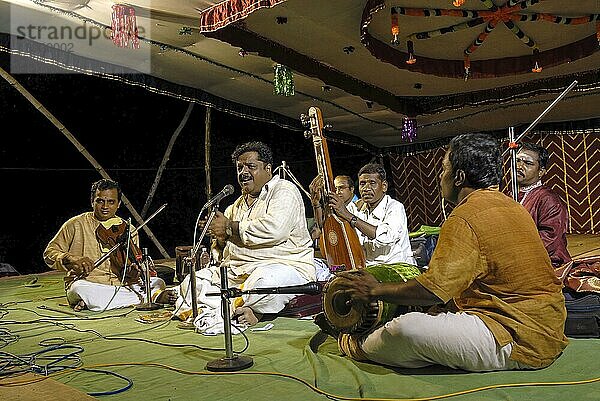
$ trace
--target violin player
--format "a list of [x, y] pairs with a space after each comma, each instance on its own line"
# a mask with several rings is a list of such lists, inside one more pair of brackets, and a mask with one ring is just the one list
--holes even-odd
[[[43, 253], [44, 262], [52, 269], [66, 272], [65, 282], [67, 300], [76, 312], [86, 308], [92, 311], [102, 311], [135, 305], [144, 302], [146, 296], [142, 289], [140, 278], [141, 270], [135, 258], [141, 256], [138, 246], [138, 235], [128, 236], [127, 222], [115, 215], [121, 203], [122, 192], [118, 183], [108, 179], [102, 179], [93, 183], [91, 187], [91, 210], [73, 217], [66, 221], [48, 244]], [[151, 277], [150, 284], [153, 301], [159, 303], [174, 303], [175, 295], [170, 291], [165, 291], [165, 282], [157, 277]], [[96, 262], [117, 242], [122, 243], [105, 261], [95, 267]]]

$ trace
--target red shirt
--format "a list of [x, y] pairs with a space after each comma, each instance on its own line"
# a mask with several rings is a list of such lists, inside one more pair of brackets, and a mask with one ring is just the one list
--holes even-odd
[[532, 216], [542, 240], [554, 267], [558, 267], [570, 261], [571, 257], [567, 249], [567, 242], [566, 235], [568, 220], [568, 215], [566, 207], [558, 195], [549, 187], [542, 185], [528, 192], [523, 200], [524, 193], [520, 191], [518, 195], [518, 200]]

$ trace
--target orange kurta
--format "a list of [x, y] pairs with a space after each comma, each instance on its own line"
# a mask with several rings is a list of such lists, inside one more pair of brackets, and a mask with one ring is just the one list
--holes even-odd
[[554, 273], [550, 260], [531, 217], [523, 207], [509, 197], [495, 190], [481, 189], [471, 193], [456, 207], [442, 226], [438, 243], [430, 262], [428, 271], [415, 279], [448, 305], [448, 309], [462, 311], [479, 316], [491, 331], [500, 346], [513, 342], [511, 359], [538, 368], [547, 366], [553, 362], [566, 346], [568, 342], [564, 334], [564, 324], [566, 312], [560, 283]]

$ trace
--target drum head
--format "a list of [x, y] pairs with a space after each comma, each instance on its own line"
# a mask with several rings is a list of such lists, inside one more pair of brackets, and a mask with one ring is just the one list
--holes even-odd
[[324, 313], [331, 324], [343, 333], [361, 333], [369, 330], [378, 319], [379, 302], [375, 302], [368, 304], [354, 302], [350, 303], [350, 298], [339, 286], [339, 278], [334, 276], [325, 286], [323, 290], [324, 294], [323, 303]]
[[[359, 334], [367, 332], [390, 320], [395, 316], [398, 309], [397, 305], [380, 301], [375, 301], [370, 303], [350, 302], [350, 297], [341, 288], [339, 278], [334, 276], [323, 288], [323, 308], [325, 315], [331, 324], [341, 332]], [[416, 266], [405, 263], [372, 265], [364, 269], [381, 282], [402, 282], [417, 276], [421, 273]]]

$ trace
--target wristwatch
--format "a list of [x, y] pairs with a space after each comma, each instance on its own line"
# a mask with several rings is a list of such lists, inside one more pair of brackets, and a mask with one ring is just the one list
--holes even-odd
[[357, 216], [353, 216], [350, 221], [350, 224], [352, 228], [355, 228], [356, 224], [358, 220], [358, 217]]

